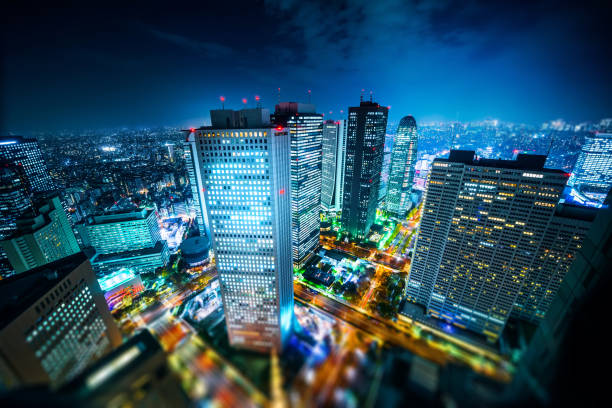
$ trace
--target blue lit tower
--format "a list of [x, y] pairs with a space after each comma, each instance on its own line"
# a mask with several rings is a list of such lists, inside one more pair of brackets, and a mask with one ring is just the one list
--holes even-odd
[[319, 244], [320, 224], [322, 145], [322, 115], [315, 113], [315, 105], [290, 102], [285, 102], [276, 105], [273, 121], [277, 125], [287, 128], [290, 134], [291, 148], [291, 174], [292, 250], [294, 268], [301, 268], [314, 253]]
[[361, 101], [360, 107], [349, 107], [347, 134], [345, 172], [342, 213], [342, 226], [352, 236], [358, 238], [364, 238], [375, 220], [382, 166], [384, 142], [388, 115], [388, 108], [371, 101]]
[[603, 133], [595, 132], [595, 133], [587, 135], [576, 163], [570, 182], [576, 189], [589, 198], [602, 203], [608, 192], [612, 186], [612, 133]]
[[389, 181], [388, 189], [386, 198], [387, 210], [390, 213], [400, 218], [405, 217], [406, 213], [409, 208], [410, 198], [414, 176], [417, 154], [417, 127], [415, 119], [411, 116], [405, 116], [400, 121], [394, 143], [391, 157]]
[[200, 160], [202, 185], [197, 186], [204, 193], [205, 207], [210, 224], [211, 238], [219, 276], [229, 341], [232, 346], [259, 351], [280, 350], [290, 332], [293, 313], [293, 297], [291, 243], [291, 177], [290, 160], [291, 146], [288, 128], [271, 124], [269, 110], [258, 108], [238, 110], [211, 110], [211, 126], [193, 130], [197, 148], [197, 156]]
[[22, 166], [32, 191], [37, 192], [51, 191], [55, 190], [55, 186], [50, 177], [39, 146], [36, 139], [30, 139], [19, 136], [0, 136], [0, 159], [11, 162], [18, 166]]
[[326, 120], [323, 125], [322, 162], [321, 208], [325, 212], [331, 212], [336, 213], [340, 212], [342, 205], [342, 199], [344, 184], [345, 155], [346, 147], [346, 120], [335, 121], [333, 120]]

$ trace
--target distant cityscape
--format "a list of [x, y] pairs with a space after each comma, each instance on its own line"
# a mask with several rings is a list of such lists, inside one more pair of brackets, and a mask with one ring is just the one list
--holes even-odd
[[327, 118], [311, 103], [279, 102], [272, 111], [261, 106], [210, 110], [210, 124], [194, 128], [150, 128], [5, 135], [0, 137], [0, 308], [0, 389], [4, 401], [102, 406], [402, 406], [406, 398], [423, 405], [494, 406], [549, 404], [561, 347], [586, 296], [606, 280], [610, 260], [612, 163], [612, 118], [593, 123], [569, 124], [559, 118], [536, 127], [499, 121], [422, 123], [408, 114], [396, 123], [388, 122], [389, 107], [364, 97], [343, 116]]

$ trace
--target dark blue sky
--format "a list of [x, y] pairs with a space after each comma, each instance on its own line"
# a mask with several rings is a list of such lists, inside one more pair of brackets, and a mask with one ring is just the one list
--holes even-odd
[[571, 121], [595, 120], [612, 115], [610, 10], [594, 4], [567, 5], [556, 1], [514, 1], [510, 2], [437, 0], [415, 1], [280, 1], [246, 2], [227, 1], [209, 5], [202, 1], [183, 8], [146, 2], [106, 8], [21, 5], [7, 11], [2, 23], [2, 99], [0, 125], [1, 132], [127, 126], [200, 125], [208, 118], [208, 109], [219, 107], [218, 96], [225, 95], [227, 107], [239, 108], [244, 97], [252, 107], [254, 95], [260, 95], [265, 106], [272, 108], [280, 86], [283, 100], [306, 100], [307, 90], [312, 89], [312, 100], [326, 116], [338, 117], [339, 111], [359, 102], [360, 89], [373, 90], [375, 100], [390, 107], [392, 121], [410, 113], [420, 121], [435, 119], [475, 120], [490, 117], [531, 124], [561, 117]]

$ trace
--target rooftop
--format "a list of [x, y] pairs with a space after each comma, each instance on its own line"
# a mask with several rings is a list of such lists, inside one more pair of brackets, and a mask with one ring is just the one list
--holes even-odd
[[549, 173], [566, 174], [563, 170], [544, 168], [547, 157], [546, 155], [518, 154], [515, 160], [492, 159], [480, 158], [475, 155], [475, 151], [467, 150], [451, 150], [448, 158], [436, 158], [433, 162], [450, 162], [461, 163], [473, 166], [490, 167], [523, 170], [535, 170]]
[[101, 254], [97, 254], [92, 257], [91, 260], [92, 263], [98, 263], [107, 262], [140, 257], [153, 255], [161, 253], [163, 249], [164, 241], [157, 241], [155, 246], [136, 250], [126, 251], [117, 253]]

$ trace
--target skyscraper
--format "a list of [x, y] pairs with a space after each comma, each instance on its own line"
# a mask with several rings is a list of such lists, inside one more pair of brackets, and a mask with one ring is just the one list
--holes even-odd
[[195, 206], [196, 220], [200, 234], [200, 236], [209, 236], [209, 225], [205, 208], [203, 207], [204, 203], [204, 193], [202, 189], [197, 187], [202, 185], [200, 164], [200, 160], [198, 159], [195, 135], [193, 132], [190, 132], [187, 137], [183, 145], [184, 147], [184, 157], [190, 186], [192, 193], [192, 198]]
[[342, 207], [342, 200], [344, 185], [344, 181], [346, 142], [346, 120], [335, 121], [333, 120], [326, 120], [323, 125], [322, 160], [321, 208], [325, 212], [339, 213]]
[[64, 210], [58, 197], [54, 197], [36, 206], [36, 211], [31, 211], [26, 213], [16, 221], [17, 231], [0, 243], [7, 256], [9, 261], [16, 272], [20, 273], [28, 270], [68, 256], [80, 251], [79, 247]]
[[409, 300], [425, 305], [427, 313], [495, 339], [500, 335], [514, 306], [521, 289], [537, 276], [533, 266], [547, 228], [569, 176], [562, 171], [543, 168], [546, 156], [525, 155], [519, 154], [516, 160], [504, 160], [474, 159], [474, 151], [451, 151], [448, 159], [436, 159], [433, 163], [426, 193], [421, 222], [407, 287]]
[[570, 182], [578, 191], [590, 199], [602, 203], [606, 196], [612, 186], [612, 133], [602, 133], [596, 132], [591, 134], [587, 135], [576, 163]]
[[344, 187], [342, 209], [342, 226], [351, 236], [364, 239], [375, 219], [382, 166], [384, 143], [388, 113], [388, 108], [371, 101], [362, 101], [359, 107], [350, 107], [347, 130], [346, 157]]
[[77, 375], [90, 364], [110, 351], [121, 343], [121, 336], [109, 310], [86, 256], [80, 252], [73, 255], [21, 274], [16, 275], [0, 282], [0, 382], [7, 388], [14, 388], [19, 386], [41, 384], [59, 385]]
[[315, 113], [315, 105], [290, 102], [286, 102], [276, 105], [273, 121], [278, 126], [286, 127], [289, 131], [291, 144], [291, 174], [292, 248], [293, 264], [295, 268], [301, 268], [314, 253], [319, 243], [320, 225], [322, 138], [322, 115]]
[[0, 159], [14, 163], [15, 165], [22, 166], [31, 189], [35, 192], [51, 191], [56, 188], [50, 177], [39, 146], [36, 139], [29, 139], [18, 136], [0, 136]]
[[293, 313], [293, 294], [291, 244], [291, 142], [288, 128], [270, 123], [270, 114], [266, 108], [236, 110], [211, 110], [211, 126], [200, 128], [192, 132], [195, 138], [202, 182], [197, 188], [204, 193], [205, 207], [210, 224], [211, 238], [221, 285], [223, 304], [230, 345], [259, 351], [280, 350], [290, 332]]
[[410, 197], [414, 177], [417, 154], [417, 127], [415, 119], [411, 116], [407, 116], [402, 118], [399, 124], [392, 151], [389, 178], [389, 182], [386, 199], [387, 211], [399, 218], [404, 218], [411, 202]]
[[[31, 196], [22, 166], [15, 166], [13, 163], [0, 161], [0, 240], [7, 238], [17, 230], [17, 221], [23, 214], [32, 209]], [[3, 248], [0, 245], [0, 277], [5, 277], [10, 275], [15, 272], [8, 260], [7, 256]]]

